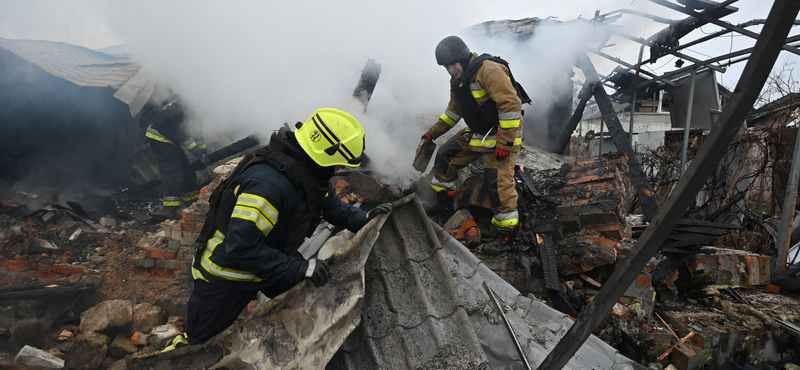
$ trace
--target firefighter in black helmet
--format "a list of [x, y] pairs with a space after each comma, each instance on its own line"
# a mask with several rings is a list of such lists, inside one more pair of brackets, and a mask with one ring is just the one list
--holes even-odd
[[[434, 176], [430, 185], [436, 193], [436, 201], [429, 209], [429, 213], [447, 216], [453, 211], [453, 200], [451, 194], [455, 193], [459, 169], [482, 157], [484, 161], [484, 187], [488, 193], [494, 215], [492, 221], [501, 235], [492, 243], [483, 245], [482, 252], [490, 254], [498, 254], [512, 249], [520, 226], [514, 177], [515, 163], [522, 140], [523, 125], [521, 100], [518, 92], [521, 88], [514, 79], [505, 61], [487, 54], [472, 53], [462, 39], [456, 36], [447, 36], [437, 46], [435, 52], [437, 64], [444, 66], [451, 78], [450, 101], [445, 111], [421, 138], [426, 141], [432, 141], [452, 128], [463, 118], [467, 126], [447, 141], [437, 152], [434, 163]], [[527, 97], [522, 89], [522, 96]]]

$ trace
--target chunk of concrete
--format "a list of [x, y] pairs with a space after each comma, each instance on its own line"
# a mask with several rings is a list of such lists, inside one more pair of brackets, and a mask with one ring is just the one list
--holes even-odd
[[104, 333], [114, 329], [123, 328], [127, 328], [131, 323], [133, 315], [133, 307], [131, 302], [127, 300], [110, 300], [102, 302], [96, 306], [82, 313], [80, 328], [82, 333], [97, 332]]
[[39, 368], [56, 368], [58, 369], [63, 368], [64, 364], [63, 360], [45, 351], [26, 345], [18, 352], [13, 361], [14, 365], [24, 366], [26, 368], [29, 366]]
[[42, 321], [34, 318], [28, 318], [15, 322], [11, 327], [11, 342], [14, 350], [20, 349], [27, 345], [36, 348], [43, 348], [45, 345], [45, 327]]
[[113, 357], [118, 358], [122, 358], [133, 353], [137, 353], [138, 349], [126, 336], [121, 335], [117, 335], [116, 337], [108, 347], [108, 354]]
[[101, 217], [99, 221], [99, 224], [104, 227], [108, 228], [112, 228], [117, 225], [116, 224], [116, 220], [114, 218], [106, 217]]
[[454, 215], [447, 220], [443, 227], [447, 232], [450, 232], [459, 229], [463, 223], [467, 220], [472, 220], [473, 218], [468, 209], [462, 209], [457, 211]]
[[147, 340], [149, 344], [159, 349], [164, 347], [176, 336], [182, 332], [173, 324], [166, 324], [154, 328], [150, 333]]
[[36, 348], [25, 345], [14, 358], [14, 364], [17, 365], [29, 366], [53, 369], [60, 369], [64, 367], [65, 361], [46, 352]]
[[140, 303], [133, 307], [132, 331], [136, 332], [149, 333], [154, 327], [165, 324], [168, 316], [166, 312], [161, 307], [148, 303]]
[[66, 368], [73, 370], [94, 370], [99, 368], [106, 356], [107, 352], [107, 336], [91, 332], [83, 333], [77, 336], [73, 344], [66, 362]]
[[128, 370], [127, 364], [125, 360], [123, 359], [116, 361], [112, 366], [111, 366], [107, 369], [110, 370]]

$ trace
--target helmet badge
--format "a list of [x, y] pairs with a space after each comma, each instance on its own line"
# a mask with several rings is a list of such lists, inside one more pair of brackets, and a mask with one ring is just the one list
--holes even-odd
[[321, 135], [319, 131], [317, 130], [313, 130], [310, 135], [310, 139], [314, 142], [318, 142], [321, 138]]

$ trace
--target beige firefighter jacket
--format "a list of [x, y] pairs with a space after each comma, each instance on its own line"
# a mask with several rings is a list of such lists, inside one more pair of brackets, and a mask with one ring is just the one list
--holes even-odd
[[[498, 136], [485, 137], [485, 135], [474, 133], [467, 127], [464, 134], [470, 136], [469, 148], [474, 151], [481, 152], [490, 152], [495, 151], [495, 145], [511, 152], [519, 152], [522, 139], [523, 126], [522, 111], [522, 104], [510, 80], [508, 68], [501, 64], [487, 60], [478, 71], [470, 80], [470, 88], [473, 96], [480, 106], [491, 99], [496, 103], [499, 117], [500, 127]], [[451, 129], [462, 119], [462, 113], [451, 91], [448, 107], [435, 124], [430, 127], [427, 132], [435, 139]], [[478, 57], [478, 53], [473, 53], [470, 62]]]

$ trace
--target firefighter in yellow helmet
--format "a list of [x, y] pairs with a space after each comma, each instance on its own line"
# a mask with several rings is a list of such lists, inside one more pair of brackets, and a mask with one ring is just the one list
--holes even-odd
[[390, 212], [390, 203], [380, 204], [368, 212], [346, 204], [337, 197], [330, 180], [339, 168], [360, 166], [365, 146], [365, 132], [357, 120], [346, 112], [337, 109], [321, 108], [294, 132], [285, 129], [273, 134], [268, 145], [245, 157], [229, 177], [212, 194], [209, 213], [196, 244], [198, 248], [192, 267], [194, 288], [188, 303], [186, 333], [179, 335], [165, 351], [183, 344], [199, 344], [205, 342], [231, 325], [242, 310], [260, 291], [270, 298], [279, 295], [304, 279], [309, 278], [318, 288], [327, 283], [332, 276], [326, 261], [313, 258], [306, 260], [297, 251], [306, 236], [310, 236], [322, 218], [336, 226], [355, 232], [378, 214]]
[[458, 170], [483, 157], [484, 177], [484, 188], [488, 194], [494, 214], [492, 221], [501, 235], [492, 243], [484, 244], [481, 250], [488, 254], [497, 254], [512, 250], [520, 225], [517, 207], [518, 195], [515, 188], [514, 173], [516, 159], [521, 146], [523, 129], [522, 103], [531, 102], [522, 88], [515, 80], [505, 60], [486, 54], [481, 55], [471, 52], [463, 40], [456, 36], [447, 36], [437, 46], [435, 52], [437, 63], [445, 68], [451, 77], [451, 90], [449, 104], [436, 123], [422, 136], [422, 140], [430, 142], [442, 135], [453, 127], [463, 118], [467, 126], [452, 137], [437, 151], [433, 167], [434, 175], [430, 185], [437, 195], [436, 201], [428, 213], [448, 217], [453, 213], [453, 198], [447, 194], [455, 194]]

